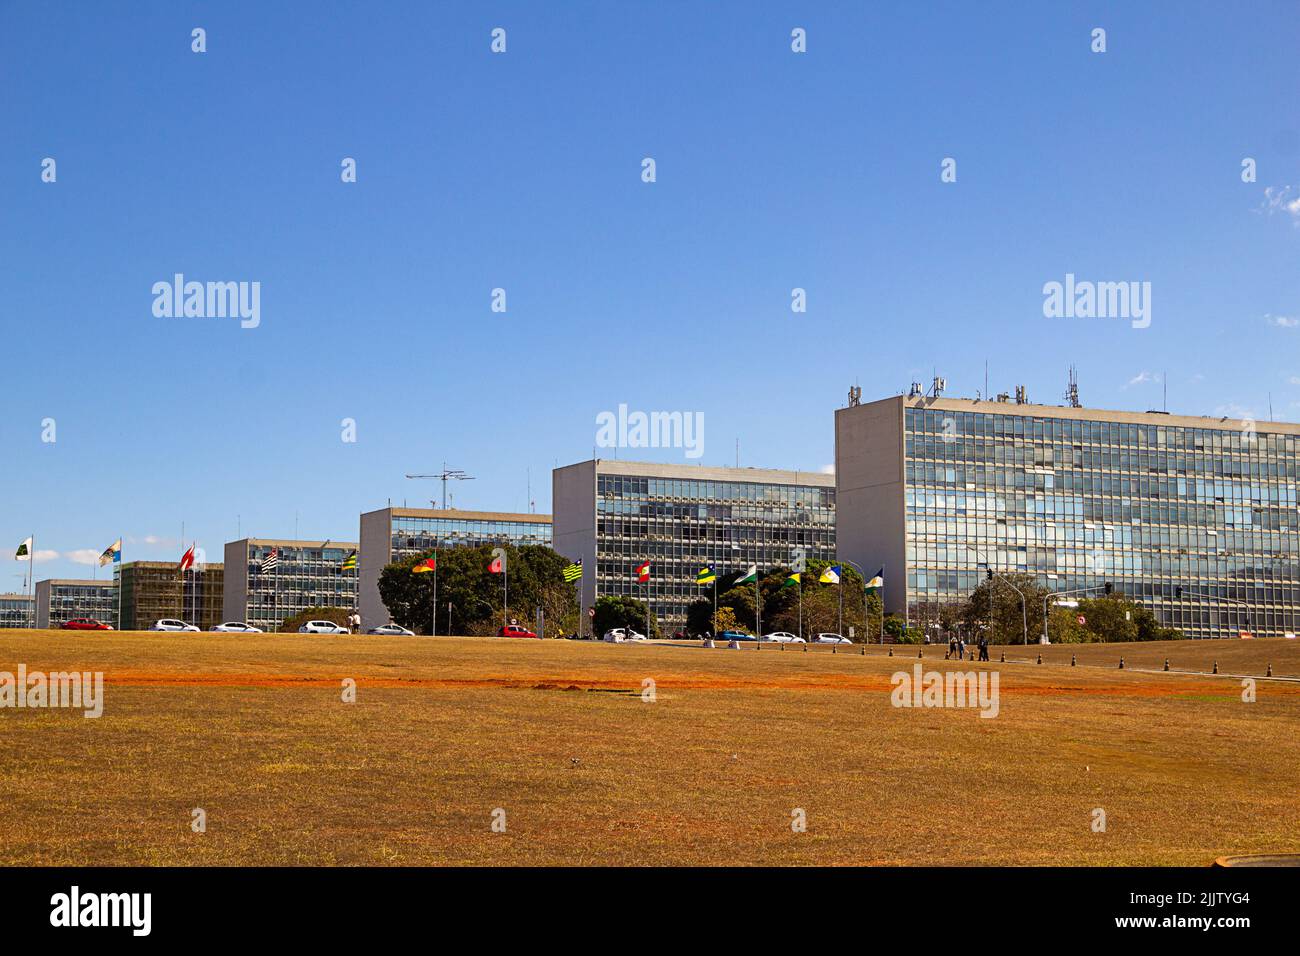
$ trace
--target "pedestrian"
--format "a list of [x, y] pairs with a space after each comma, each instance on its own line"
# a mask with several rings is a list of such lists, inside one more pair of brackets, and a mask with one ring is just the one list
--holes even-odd
[[957, 642], [957, 656], [958, 660], [963, 660], [965, 656], [966, 645], [965, 644], [964, 638], [958, 637]]
[[988, 646], [987, 636], [981, 633], [978, 643], [980, 661], [989, 661]]

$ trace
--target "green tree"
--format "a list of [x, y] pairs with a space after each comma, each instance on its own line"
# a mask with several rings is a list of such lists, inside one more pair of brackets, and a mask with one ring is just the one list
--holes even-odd
[[715, 638], [725, 631], [737, 631], [743, 633], [753, 633], [735, 620], [734, 614], [730, 608], [719, 607], [715, 621], [715, 629], [711, 632]]
[[[1013, 573], [994, 577], [981, 582], [962, 605], [959, 616], [969, 634], [976, 634], [981, 625], [987, 625], [990, 643], [1019, 643], [1025, 640], [1026, 624], [1029, 642], [1037, 642], [1040, 631], [1043, 600], [1049, 593], [1037, 584], [1029, 574]], [[1024, 596], [1023, 612], [1021, 592]]]
[[278, 629], [281, 633], [295, 633], [305, 622], [313, 620], [327, 620], [344, 627], [348, 627], [347, 617], [352, 613], [350, 609], [335, 607], [311, 607], [303, 610], [282, 620]]
[[647, 608], [645, 602], [626, 596], [602, 596], [596, 600], [593, 622], [593, 632], [595, 636], [600, 637], [610, 630], [618, 628], [630, 629], [640, 633], [645, 633], [648, 638], [655, 639], [660, 637], [660, 630], [657, 621], [651, 616], [647, 633]]
[[[503, 619], [504, 578], [487, 571], [496, 546], [505, 550], [509, 577], [509, 606], [504, 615], [531, 627], [538, 608], [545, 610], [548, 630], [554, 633], [562, 626], [567, 633], [577, 628], [578, 610], [575, 586], [563, 581], [561, 570], [569, 562], [548, 547], [532, 545], [519, 548], [505, 544], [440, 549], [437, 554], [438, 633], [443, 634], [495, 634]], [[412, 574], [411, 567], [434, 553], [428, 552], [391, 563], [380, 572], [379, 591], [394, 620], [418, 633], [430, 634], [433, 611], [434, 573]]]

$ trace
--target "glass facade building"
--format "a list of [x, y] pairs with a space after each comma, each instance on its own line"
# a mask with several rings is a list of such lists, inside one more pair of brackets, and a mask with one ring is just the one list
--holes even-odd
[[[1300, 425], [944, 399], [899, 399], [839, 411], [837, 418], [837, 456], [851, 465], [841, 477], [841, 491], [854, 499], [849, 537], [861, 551], [872, 534], [895, 568], [906, 570], [885, 593], [891, 610], [905, 608], [913, 620], [938, 604], [962, 601], [983, 579], [985, 562], [998, 571], [1028, 573], [1052, 591], [1073, 590], [1111, 582], [1117, 591], [1151, 608], [1160, 622], [1192, 637], [1281, 636], [1300, 627], [1300, 517], [1297, 513], [1296, 456]], [[864, 461], [863, 448], [897, 469], [897, 486]]]
[[[553, 474], [557, 551], [584, 564], [582, 602], [588, 607], [600, 596], [627, 596], [648, 601], [662, 629], [684, 625], [689, 604], [712, 593], [694, 582], [698, 571], [710, 564], [720, 576], [756, 565], [761, 569], [789, 565], [800, 547], [808, 559], [833, 559], [836, 546], [836, 496], [832, 474], [744, 468], [720, 468], [597, 460], [557, 469]], [[650, 582], [642, 584], [637, 581], [637, 566], [648, 560], [651, 564]]]
[[[115, 567], [115, 578], [122, 584], [121, 627], [125, 630], [147, 630], [162, 618], [181, 619], [207, 630], [221, 622], [224, 581], [224, 569], [221, 563], [200, 563], [182, 573], [176, 561], [132, 561]], [[116, 609], [109, 623], [117, 623]]]
[[455, 509], [418, 509], [389, 507], [361, 515], [361, 572], [359, 584], [360, 606], [363, 627], [368, 628], [389, 623], [390, 616], [379, 594], [379, 577], [384, 567], [404, 558], [438, 549], [506, 543], [516, 546], [533, 545], [552, 546], [552, 524], [550, 515], [467, 511]]
[[[344, 562], [360, 546], [355, 542], [266, 539], [242, 539], [225, 545], [226, 580], [221, 621], [243, 621], [269, 632], [276, 631], [283, 620], [309, 608], [336, 607], [351, 610], [357, 606], [358, 568], [343, 569]], [[273, 551], [277, 554], [276, 567], [263, 571], [262, 567]]]
[[33, 626], [33, 616], [34, 598], [26, 594], [0, 594], [0, 628], [25, 628]]
[[77, 618], [92, 618], [116, 627], [117, 615], [117, 590], [114, 582], [110, 580], [49, 579], [36, 582], [35, 594], [36, 604], [36, 627], [41, 628], [58, 628], [67, 621]]

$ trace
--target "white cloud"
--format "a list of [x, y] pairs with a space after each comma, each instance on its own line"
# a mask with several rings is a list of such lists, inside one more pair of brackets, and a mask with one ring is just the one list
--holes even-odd
[[1292, 217], [1300, 227], [1300, 187], [1289, 185], [1280, 187], [1269, 186], [1265, 188], [1265, 198], [1260, 209], [1270, 215], [1277, 212], [1281, 212]]
[[820, 472], [823, 474], [835, 474], [835, 468], [834, 464], [828, 464], [821, 467]]
[[1300, 317], [1280, 315], [1275, 315], [1270, 313], [1265, 315], [1265, 320], [1270, 324], [1276, 327], [1283, 328], [1293, 328], [1300, 327]]
[[1292, 385], [1300, 386], [1300, 376], [1293, 375], [1288, 378], [1288, 383]]
[[1158, 383], [1162, 381], [1160, 374], [1143, 370], [1129, 380], [1124, 388], [1145, 384]]
[[91, 566], [97, 564], [101, 552], [90, 549], [78, 549], [66, 553], [65, 557], [74, 563]]

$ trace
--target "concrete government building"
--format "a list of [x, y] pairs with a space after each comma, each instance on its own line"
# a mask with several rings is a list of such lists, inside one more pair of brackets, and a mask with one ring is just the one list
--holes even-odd
[[56, 629], [69, 620], [80, 618], [94, 618], [104, 623], [116, 626], [117, 616], [117, 590], [113, 580], [57, 579], [46, 579], [35, 583], [35, 605], [36, 627], [42, 629], [52, 628]]
[[[359, 548], [356, 542], [245, 538], [224, 544], [224, 562], [226, 573], [222, 610], [223, 621], [241, 621], [270, 632], [278, 630], [280, 622], [306, 609], [316, 607], [339, 607], [350, 611], [356, 607], [358, 570], [342, 568], [348, 556]], [[274, 550], [278, 559], [274, 568], [263, 571], [261, 566]]]
[[[662, 629], [684, 625], [690, 603], [711, 596], [711, 587], [694, 583], [699, 569], [711, 564], [720, 577], [757, 565], [760, 570], [791, 564], [796, 548], [803, 548], [808, 559], [833, 559], [836, 547], [836, 477], [820, 472], [662, 464], [596, 459], [553, 470], [553, 503], [556, 551], [572, 560], [583, 560], [580, 602], [587, 609], [601, 596], [627, 596], [648, 601]], [[636, 567], [648, 559], [652, 563], [649, 585], [637, 583]]]
[[[872, 569], [884, 564], [886, 609], [906, 613], [914, 624], [931, 620], [938, 604], [964, 600], [984, 577], [983, 561], [999, 572], [1025, 572], [1055, 592], [1113, 582], [1116, 590], [1151, 608], [1160, 622], [1193, 637], [1279, 636], [1300, 630], [1300, 517], [1297, 513], [1296, 455], [1300, 445], [1300, 425], [1240, 420], [901, 395], [836, 410], [836, 481], [839, 547], [842, 555]], [[1042, 607], [1029, 609], [1030, 633], [1041, 632]]]
[[403, 558], [434, 550], [462, 546], [507, 543], [514, 546], [533, 545], [552, 546], [551, 515], [468, 511], [453, 509], [422, 509], [399, 507], [387, 507], [360, 516], [360, 546], [361, 554], [358, 592], [363, 629], [387, 624], [391, 617], [380, 596], [379, 579], [384, 566]]

